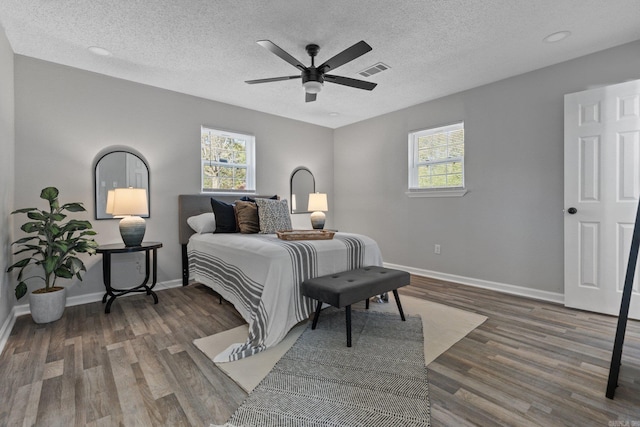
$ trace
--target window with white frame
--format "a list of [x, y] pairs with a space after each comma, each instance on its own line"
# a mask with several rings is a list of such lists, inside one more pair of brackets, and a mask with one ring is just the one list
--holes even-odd
[[214, 129], [202, 126], [201, 131], [201, 187], [203, 192], [212, 192], [255, 191], [255, 136]]
[[416, 131], [409, 133], [409, 191], [437, 190], [448, 189], [464, 189], [464, 121], [454, 124]]

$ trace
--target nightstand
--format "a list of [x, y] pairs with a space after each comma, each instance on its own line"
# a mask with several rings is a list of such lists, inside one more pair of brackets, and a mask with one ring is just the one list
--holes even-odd
[[[135, 292], [145, 292], [153, 297], [155, 305], [158, 303], [158, 298], [153, 289], [156, 284], [157, 278], [157, 249], [162, 248], [162, 243], [158, 242], [142, 242], [141, 246], [127, 247], [122, 243], [116, 244], [100, 245], [95, 252], [102, 254], [103, 270], [103, 279], [106, 291], [101, 303], [106, 303], [105, 313], [110, 313], [111, 306], [116, 297]], [[134, 253], [137, 252], [145, 252], [145, 276], [144, 280], [140, 285], [126, 289], [113, 288], [111, 281], [111, 255], [122, 253]], [[151, 276], [152, 281], [151, 286], [147, 285]]]

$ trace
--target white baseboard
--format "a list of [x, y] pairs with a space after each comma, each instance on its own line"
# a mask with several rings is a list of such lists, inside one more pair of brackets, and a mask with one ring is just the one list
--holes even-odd
[[[101, 301], [105, 293], [104, 291], [102, 292], [98, 292], [69, 297], [67, 297], [66, 306], [67, 307], [91, 303]], [[155, 291], [182, 286], [182, 281], [178, 279], [169, 281], [157, 283], [154, 289]], [[28, 302], [25, 304], [14, 306], [15, 316], [18, 316], [26, 314], [30, 314]], [[123, 297], [135, 295], [139, 293], [124, 294]]]
[[492, 290], [508, 294], [519, 296], [561, 304], [564, 304], [564, 294], [528, 288], [520, 286], [489, 281], [450, 274], [404, 266], [390, 263], [384, 263], [384, 267], [403, 270], [415, 275], [433, 278], [462, 284], [475, 287]]
[[[11, 313], [8, 317], [0, 330], [0, 352], [1, 354], [10, 335], [13, 326], [17, 317], [26, 314], [30, 314], [29, 303], [14, 306]], [[79, 305], [102, 301], [105, 292], [97, 292], [93, 293], [69, 297], [68, 296], [66, 303], [66, 307]], [[181, 278], [164, 282], [157, 283], [154, 289], [155, 291], [183, 286]], [[122, 296], [124, 297], [138, 294], [136, 293], [128, 294]]]
[[[73, 306], [91, 303], [101, 301], [105, 293], [104, 291], [94, 293], [75, 296], [67, 298], [66, 306], [68, 307]], [[183, 286], [182, 285], [182, 280], [177, 279], [172, 281], [160, 282], [155, 285], [154, 290], [155, 291]], [[132, 293], [123, 295], [123, 297], [135, 295], [140, 293]], [[27, 313], [28, 311], [28, 304], [27, 306]]]

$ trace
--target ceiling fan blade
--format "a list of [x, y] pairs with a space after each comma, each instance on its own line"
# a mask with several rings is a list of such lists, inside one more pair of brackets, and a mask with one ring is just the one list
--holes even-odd
[[372, 50], [372, 47], [365, 42], [361, 41], [348, 48], [326, 61], [321, 65], [316, 68], [326, 71], [332, 71], [344, 64], [351, 61], [368, 52]]
[[305, 102], [311, 102], [316, 101], [317, 94], [313, 93], [305, 93]]
[[299, 68], [300, 70], [304, 70], [308, 68], [295, 58], [288, 53], [272, 42], [268, 40], [261, 40], [256, 43], [270, 51], [295, 67]]
[[378, 85], [375, 83], [365, 81], [341, 76], [327, 75], [325, 73], [324, 77], [325, 81], [338, 84], [366, 90], [372, 90]]
[[295, 79], [300, 78], [302, 76], [298, 75], [296, 76], [287, 76], [270, 78], [251, 80], [245, 81], [245, 83], [252, 84], [264, 83], [280, 81]]

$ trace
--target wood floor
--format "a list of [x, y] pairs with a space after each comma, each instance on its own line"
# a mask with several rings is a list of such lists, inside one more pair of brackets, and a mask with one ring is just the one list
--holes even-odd
[[[104, 315], [101, 302], [67, 308], [62, 319], [50, 325], [35, 325], [28, 315], [17, 320], [0, 360], [0, 426], [102, 426], [127, 425], [207, 426], [211, 423], [224, 423], [247, 395], [222, 373], [192, 344], [192, 340], [241, 325], [244, 321], [228, 303], [218, 304], [217, 294], [200, 285], [159, 291], [160, 304], [152, 305], [151, 298], [140, 295], [116, 300], [109, 315]], [[415, 296], [486, 315], [488, 320], [429, 365], [430, 394], [433, 426], [640, 426], [640, 322], [630, 322], [627, 332], [619, 385], [614, 401], [604, 398], [616, 318], [567, 309], [561, 306], [419, 277], [412, 277], [412, 285], [401, 290], [401, 294]]]

